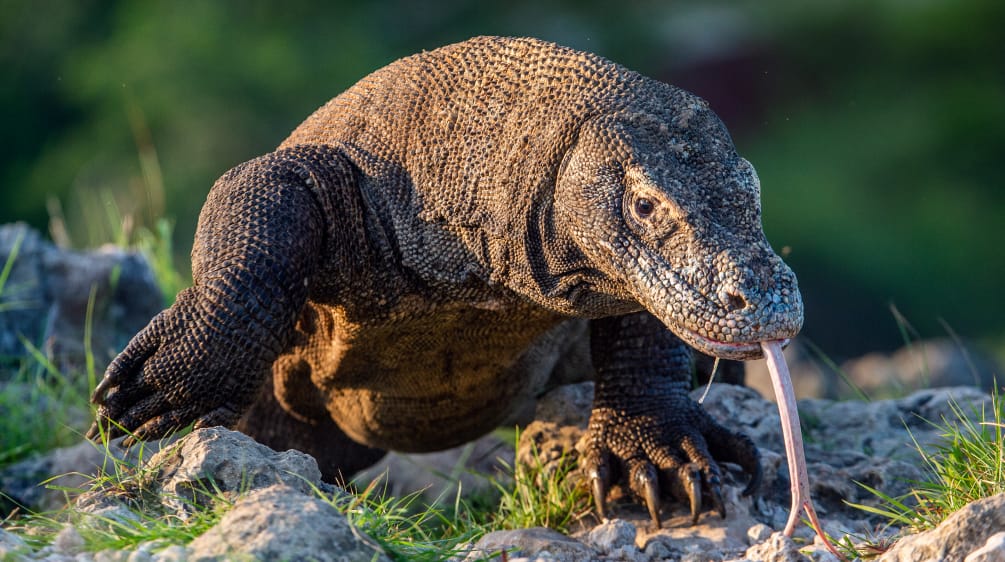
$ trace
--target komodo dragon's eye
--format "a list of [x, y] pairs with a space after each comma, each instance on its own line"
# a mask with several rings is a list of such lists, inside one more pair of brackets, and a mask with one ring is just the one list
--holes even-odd
[[646, 219], [652, 214], [655, 209], [655, 204], [650, 199], [644, 198], [637, 198], [634, 203], [634, 210], [637, 216], [642, 219]]

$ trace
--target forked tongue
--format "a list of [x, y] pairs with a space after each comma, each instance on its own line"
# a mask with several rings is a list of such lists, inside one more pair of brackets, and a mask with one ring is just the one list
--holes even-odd
[[783, 535], [791, 536], [799, 519], [801, 512], [805, 509], [811, 525], [828, 549], [840, 559], [844, 559], [826, 537], [816, 515], [810, 496], [807, 469], [803, 448], [803, 444], [794, 392], [789, 371], [782, 352], [782, 341], [765, 341], [760, 344], [764, 353], [779, 411], [790, 477], [792, 502], [790, 513]]

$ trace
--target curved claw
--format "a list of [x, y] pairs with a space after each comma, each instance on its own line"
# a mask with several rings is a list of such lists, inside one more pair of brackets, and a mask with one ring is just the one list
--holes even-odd
[[654, 474], [652, 478], [647, 478], [643, 484], [645, 493], [644, 496], [646, 505], [653, 523], [653, 530], [657, 530], [661, 528], [661, 520], [659, 514], [660, 504], [658, 484]]
[[99, 437], [101, 433], [97, 421], [93, 421], [89, 428], [85, 434], [85, 438], [88, 440], [93, 440]]
[[151, 320], [149, 324], [133, 338], [122, 352], [114, 358], [106, 370], [104, 377], [96, 386], [90, 397], [91, 402], [99, 406], [105, 405], [108, 392], [112, 387], [120, 383], [125, 376], [138, 370], [146, 360], [152, 356], [157, 349], [158, 340], [152, 334], [151, 326], [164, 321], [170, 309], [161, 312]]
[[109, 389], [115, 382], [115, 378], [110, 374], [106, 374], [95, 388], [90, 398], [91, 402], [96, 405], [101, 406], [105, 405], [106, 395]]
[[597, 470], [593, 470], [590, 475], [591, 485], [597, 513], [601, 521], [607, 521], [606, 506], [607, 483], [601, 477]]
[[634, 493], [644, 501], [649, 512], [655, 530], [661, 528], [661, 521], [659, 515], [660, 503], [660, 492], [657, 472], [654, 466], [647, 461], [636, 459], [629, 461], [630, 486]]
[[607, 455], [595, 450], [588, 457], [586, 463], [587, 471], [590, 481], [598, 518], [602, 521], [607, 521], [606, 500], [607, 493], [611, 480], [611, 470], [609, 465]]
[[692, 525], [697, 524], [702, 508], [701, 479], [701, 474], [700, 469], [696, 463], [690, 463], [681, 468], [681, 481], [684, 487], [684, 490], [689, 499], [692, 521]]
[[759, 461], [752, 464], [749, 468], [751, 475], [750, 479], [742, 492], [741, 491], [742, 496], [747, 497], [752, 495], [759, 489], [763, 475], [763, 470]]
[[712, 498], [713, 508], [720, 516], [722, 519], [726, 519], [726, 509], [724, 499], [722, 495], [722, 489], [721, 484], [717, 478], [713, 478], [710, 484], [710, 489], [709, 491]]

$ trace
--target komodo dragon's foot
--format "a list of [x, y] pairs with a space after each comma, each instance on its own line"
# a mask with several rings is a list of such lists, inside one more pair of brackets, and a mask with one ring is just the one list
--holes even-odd
[[691, 398], [691, 351], [652, 315], [643, 312], [617, 317], [594, 320], [591, 326], [591, 348], [597, 373], [594, 402], [589, 427], [589, 440], [583, 467], [591, 481], [599, 517], [606, 517], [605, 501], [608, 489], [614, 482], [623, 481], [646, 504], [656, 529], [660, 526], [659, 510], [662, 496], [690, 503], [692, 521], [696, 521], [704, 505], [708, 505], [725, 517], [725, 507], [722, 497], [722, 473], [716, 460], [734, 462], [752, 476], [743, 494], [749, 495], [760, 485], [761, 469], [757, 450], [750, 438], [721, 426]]
[[589, 427], [589, 444], [583, 463], [584, 472], [590, 479], [598, 516], [605, 520], [607, 491], [614, 482], [623, 481], [646, 506], [656, 529], [661, 527], [660, 515], [661, 498], [667, 496], [689, 504], [693, 524], [697, 522], [705, 500], [710, 500], [712, 508], [724, 518], [726, 514], [721, 488], [722, 474], [716, 460], [738, 463], [751, 478], [742, 494], [749, 495], [759, 486], [762, 474], [757, 448], [747, 436], [729, 430], [719, 424], [696, 403], [685, 395], [670, 401], [653, 399], [652, 389], [640, 389], [646, 396], [632, 396], [633, 407], [623, 409], [595, 407], [591, 415]]
[[208, 318], [209, 307], [200, 304], [198, 288], [192, 287], [180, 292], [174, 305], [154, 318], [147, 327], [135, 336], [120, 355], [110, 364], [104, 377], [93, 393], [92, 402], [98, 405], [97, 418], [86, 435], [91, 440], [104, 433], [109, 439], [129, 433], [123, 444], [129, 447], [134, 441], [158, 438], [194, 422], [196, 428], [218, 425], [232, 426], [250, 402], [260, 385], [253, 375], [242, 376], [242, 372], [265, 372], [269, 363], [260, 350], [266, 346], [247, 343], [252, 340], [239, 330], [220, 328], [222, 314]]

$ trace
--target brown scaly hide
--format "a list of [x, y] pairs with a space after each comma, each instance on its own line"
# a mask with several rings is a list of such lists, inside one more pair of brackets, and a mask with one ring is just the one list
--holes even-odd
[[587, 463], [602, 512], [607, 485], [624, 476], [651, 507], [660, 489], [684, 500], [711, 494], [716, 505], [721, 477], [715, 459], [737, 462], [758, 480], [758, 454], [749, 440], [715, 424], [690, 398], [690, 345], [708, 354], [737, 359], [759, 355], [758, 341], [791, 338], [802, 324], [802, 307], [794, 275], [771, 250], [760, 228], [759, 183], [751, 165], [738, 156], [723, 125], [699, 98], [598, 57], [537, 40], [483, 37], [405, 58], [373, 73], [314, 113], [274, 152], [240, 165], [218, 181], [204, 206], [193, 251], [194, 286], [142, 331], [112, 365], [96, 394], [100, 424], [113, 419], [145, 439], [183, 424], [234, 424], [273, 447], [297, 447], [317, 456], [327, 474], [364, 467], [387, 449], [423, 451], [449, 447], [481, 435], [506, 419], [515, 405], [539, 392], [572, 364], [599, 378]]

